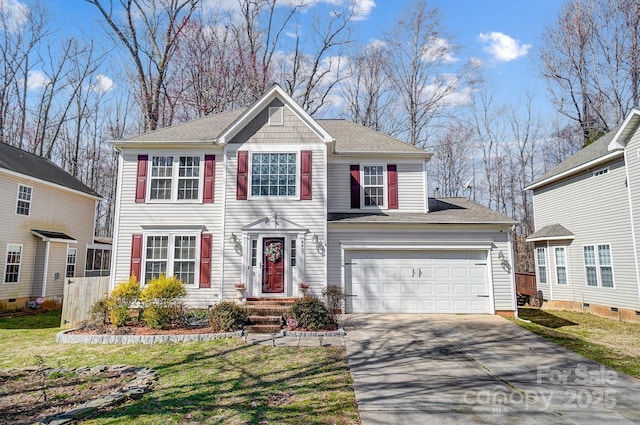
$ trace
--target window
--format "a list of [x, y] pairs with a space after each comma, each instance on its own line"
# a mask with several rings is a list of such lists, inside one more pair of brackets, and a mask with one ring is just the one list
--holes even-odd
[[269, 125], [272, 126], [280, 126], [284, 125], [284, 108], [282, 107], [269, 107], [268, 114], [269, 112]]
[[18, 187], [16, 214], [21, 215], [30, 216], [30, 206], [32, 195], [32, 188], [28, 186], [20, 185]]
[[151, 161], [150, 184], [149, 200], [198, 200], [200, 195], [200, 164], [201, 158], [198, 156], [180, 156], [175, 158], [172, 156], [153, 156]]
[[364, 197], [363, 202], [364, 207], [385, 207], [385, 175], [384, 171], [385, 167], [382, 165], [364, 165], [362, 170], [363, 170], [362, 180], [363, 194]]
[[68, 248], [67, 253], [66, 268], [66, 272], [65, 276], [68, 277], [74, 277], [75, 275], [76, 264], [77, 254], [77, 249], [75, 248]]
[[252, 153], [251, 180], [251, 196], [296, 196], [297, 166], [297, 153]]
[[598, 170], [597, 170], [592, 173], [592, 176], [595, 177], [603, 175], [608, 173], [609, 169], [607, 168], [603, 168]]
[[110, 269], [110, 262], [111, 250], [107, 248], [92, 247], [87, 249], [86, 265], [85, 269], [86, 275], [97, 276], [108, 276]]
[[567, 275], [566, 262], [565, 247], [556, 247], [555, 250], [556, 274], [557, 280], [557, 284], [562, 285], [567, 285]]
[[295, 267], [296, 265], [296, 254], [297, 256], [296, 247], [296, 241], [294, 238], [290, 243], [290, 263], [291, 267]]
[[602, 287], [613, 288], [614, 284], [613, 276], [611, 248], [609, 244], [599, 244], [597, 245], [585, 245], [583, 248], [585, 268], [587, 286], [596, 287], [600, 286]]
[[6, 265], [5, 270], [4, 283], [19, 283], [19, 277], [21, 258], [21, 254], [22, 246], [15, 244], [8, 244], [7, 247]]
[[255, 239], [254, 238], [251, 242], [251, 266], [255, 267], [257, 264], [257, 245], [258, 241]]
[[547, 278], [546, 257], [546, 248], [536, 248], [537, 267], [537, 271], [538, 281], [541, 284], [548, 284]]
[[147, 282], [161, 275], [175, 276], [187, 285], [192, 285], [197, 282], [196, 277], [197, 270], [196, 266], [198, 246], [198, 235], [194, 234], [172, 234], [168, 235], [148, 235], [146, 238], [146, 245], [144, 263], [144, 280]]

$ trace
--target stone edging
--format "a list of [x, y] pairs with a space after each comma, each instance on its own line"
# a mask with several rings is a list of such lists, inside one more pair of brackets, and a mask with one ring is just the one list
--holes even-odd
[[76, 344], [143, 344], [174, 343], [205, 341], [209, 341], [223, 338], [238, 337], [242, 337], [242, 331], [222, 333], [183, 334], [171, 335], [93, 335], [71, 334], [74, 329], [69, 329], [58, 333], [55, 340], [59, 343]]
[[296, 331], [281, 330], [280, 332], [281, 336], [300, 337], [341, 337], [347, 335], [343, 328], [339, 328], [338, 330], [334, 331], [322, 331], [318, 332]]
[[[75, 369], [65, 369], [57, 368], [45, 369], [44, 373], [75, 373], [80, 376], [92, 376], [103, 374], [112, 376], [117, 375], [132, 375], [132, 379], [117, 391], [83, 403], [64, 413], [45, 417], [35, 422], [34, 425], [62, 425], [71, 423], [93, 415], [101, 409], [121, 403], [130, 399], [140, 399], [150, 388], [158, 378], [156, 371], [147, 367], [141, 367], [137, 368], [130, 365], [117, 365], [111, 366], [101, 365], [90, 368], [88, 367], [82, 367]], [[22, 370], [36, 372], [40, 369], [36, 367], [29, 367], [27, 368], [9, 369], [9, 371]]]

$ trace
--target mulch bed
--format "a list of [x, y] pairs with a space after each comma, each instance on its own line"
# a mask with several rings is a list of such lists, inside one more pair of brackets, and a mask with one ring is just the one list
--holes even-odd
[[69, 374], [55, 373], [48, 378], [47, 372], [29, 371], [21, 370], [17, 371], [0, 371], [0, 424], [24, 425], [31, 424], [48, 416], [60, 414], [72, 409], [78, 405], [106, 394], [116, 391], [125, 384], [128, 378], [119, 374], [111, 376], [104, 374], [92, 376], [79, 376], [75, 374]]

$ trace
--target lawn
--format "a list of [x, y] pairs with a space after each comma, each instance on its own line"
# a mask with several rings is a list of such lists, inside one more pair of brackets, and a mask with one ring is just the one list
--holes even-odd
[[148, 345], [64, 345], [55, 343], [55, 335], [59, 330], [60, 316], [56, 311], [40, 315], [9, 319], [0, 319], [0, 368], [32, 366], [36, 361], [35, 354], [43, 356], [48, 365], [54, 367], [69, 367], [122, 364], [151, 367], [157, 370], [160, 378], [151, 392], [142, 399], [128, 403], [85, 423], [88, 424], [338, 424], [359, 424], [354, 392], [344, 347], [305, 348], [301, 347], [284, 348], [247, 345], [237, 339], [228, 339], [212, 342]]
[[630, 323], [600, 317], [592, 314], [568, 311], [542, 310], [531, 308], [519, 308], [519, 317], [532, 322], [528, 323], [520, 320], [512, 320], [517, 324], [566, 348], [610, 367], [615, 370], [635, 377], [640, 379], [640, 324]]

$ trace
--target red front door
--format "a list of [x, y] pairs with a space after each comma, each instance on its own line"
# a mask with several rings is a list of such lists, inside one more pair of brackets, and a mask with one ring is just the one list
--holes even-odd
[[284, 238], [271, 238], [263, 240], [263, 266], [262, 293], [284, 293], [284, 266], [285, 262], [284, 255], [285, 253]]

